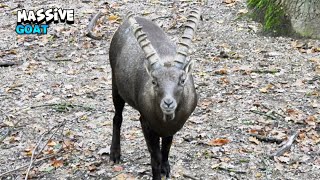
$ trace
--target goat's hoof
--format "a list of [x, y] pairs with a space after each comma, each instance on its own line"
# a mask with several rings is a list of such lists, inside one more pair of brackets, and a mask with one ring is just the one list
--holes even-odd
[[111, 150], [110, 155], [110, 161], [115, 162], [113, 163], [118, 164], [120, 161], [120, 155], [121, 157], [120, 152], [119, 150]]
[[168, 160], [167, 162], [163, 162], [161, 165], [161, 174], [165, 175], [167, 178], [169, 177], [170, 173], [170, 166]]

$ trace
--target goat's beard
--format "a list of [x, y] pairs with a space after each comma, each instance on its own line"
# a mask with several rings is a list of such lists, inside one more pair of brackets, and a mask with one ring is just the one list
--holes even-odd
[[175, 118], [175, 113], [169, 114], [167, 114], [163, 113], [163, 120], [164, 122], [172, 120]]

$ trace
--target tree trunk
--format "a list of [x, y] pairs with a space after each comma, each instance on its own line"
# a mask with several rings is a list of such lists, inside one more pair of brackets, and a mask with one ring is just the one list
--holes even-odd
[[292, 32], [304, 37], [308, 37], [320, 39], [320, 0], [247, 0], [249, 8], [253, 10], [252, 13], [254, 19], [259, 21], [263, 23], [264, 30], [267, 32], [271, 32], [277, 35], [289, 34]]
[[283, 8], [284, 6], [286, 12], [289, 16], [291, 21], [292, 29], [297, 33], [305, 37], [309, 37], [316, 38], [320, 39], [320, 0], [281, 0], [282, 2]]

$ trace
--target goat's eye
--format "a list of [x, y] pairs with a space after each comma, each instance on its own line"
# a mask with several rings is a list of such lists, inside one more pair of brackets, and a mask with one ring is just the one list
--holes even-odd
[[180, 82], [181, 85], [184, 85], [185, 83], [185, 79], [181, 79]]
[[154, 80], [152, 80], [152, 83], [155, 87], [157, 84], [158, 83]]

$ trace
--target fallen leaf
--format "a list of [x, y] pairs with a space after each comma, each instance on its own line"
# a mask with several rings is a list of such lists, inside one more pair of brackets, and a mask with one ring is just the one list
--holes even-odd
[[43, 163], [38, 169], [39, 171], [44, 172], [49, 172], [55, 169], [54, 168], [54, 167], [47, 163]]
[[248, 139], [249, 141], [254, 143], [258, 145], [259, 143], [260, 145], [260, 141], [255, 137], [250, 136]]
[[225, 21], [223, 20], [217, 20], [218, 25], [219, 24], [221, 24]]
[[248, 13], [248, 9], [240, 9], [238, 12], [238, 14], [247, 14]]
[[121, 166], [114, 166], [113, 171], [118, 172], [122, 171], [124, 168]]
[[51, 164], [52, 166], [56, 168], [64, 166], [63, 165], [63, 161], [61, 160], [56, 160], [56, 159], [52, 161]]
[[262, 177], [262, 173], [256, 173], [255, 177], [260, 178]]
[[278, 161], [283, 163], [287, 163], [291, 160], [290, 159], [289, 157], [282, 156], [278, 156], [280, 157], [275, 157]]
[[63, 149], [69, 149], [73, 148], [74, 144], [72, 141], [68, 140], [64, 140], [62, 144], [63, 145]]
[[230, 81], [225, 77], [223, 77], [218, 80], [224, 84], [226, 84], [226, 85], [230, 83]]
[[299, 112], [293, 109], [287, 109], [286, 112], [291, 116], [295, 116], [299, 114]]
[[47, 144], [49, 147], [53, 147], [54, 146], [58, 144], [54, 141], [52, 140], [51, 140], [49, 140]]
[[88, 166], [88, 170], [91, 172], [96, 170], [98, 168], [93, 164], [92, 164]]
[[234, 2], [237, 0], [223, 0], [223, 3], [228, 4], [236, 3]]
[[5, 4], [0, 4], [0, 8], [4, 8], [9, 6]]
[[24, 155], [30, 157], [32, 156], [32, 149], [30, 148], [28, 148], [24, 150]]
[[316, 124], [317, 118], [316, 120], [315, 116], [308, 116], [305, 120], [306, 123], [311, 126], [315, 126]]
[[291, 43], [292, 47], [297, 48], [301, 48], [304, 44], [304, 43], [296, 41], [294, 41]]
[[220, 167], [221, 163], [216, 163], [218, 164], [214, 164], [210, 167], [213, 169], [217, 169], [216, 168]]
[[111, 179], [113, 180], [134, 180], [135, 179], [131, 174], [127, 174], [123, 173], [118, 175], [115, 177]]
[[209, 143], [208, 141], [208, 145], [213, 146], [222, 146], [230, 142], [230, 140], [222, 138], [218, 138], [216, 139], [212, 139]]
[[116, 21], [120, 18], [116, 15], [110, 15], [108, 18], [109, 21]]
[[258, 134], [259, 133], [257, 129], [250, 129], [249, 132], [251, 134]]
[[199, 106], [205, 109], [210, 105], [212, 104], [212, 101], [209, 99], [203, 99], [199, 104]]
[[53, 154], [54, 152], [55, 151], [51, 148], [48, 149], [43, 151], [44, 154]]
[[312, 57], [314, 58], [311, 58], [308, 60], [314, 63], [320, 63], [320, 58], [318, 58]]
[[214, 73], [218, 75], [223, 75], [227, 74], [227, 70], [224, 68], [222, 69], [216, 70]]
[[258, 90], [263, 93], [267, 93], [273, 86], [272, 84], [268, 84], [268, 85], [260, 89]]
[[12, 121], [4, 120], [5, 121], [1, 122], [7, 126], [12, 127], [14, 127], [14, 123]]

